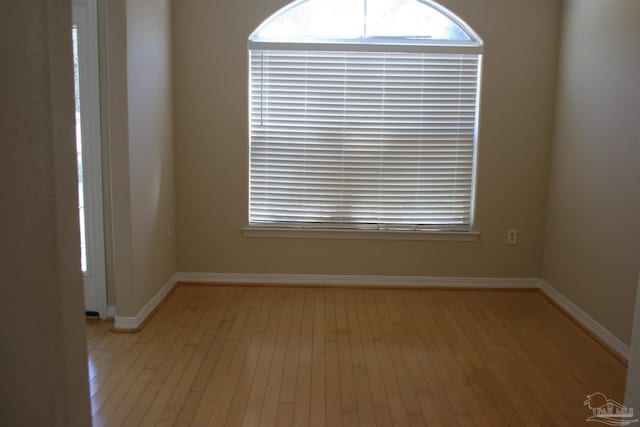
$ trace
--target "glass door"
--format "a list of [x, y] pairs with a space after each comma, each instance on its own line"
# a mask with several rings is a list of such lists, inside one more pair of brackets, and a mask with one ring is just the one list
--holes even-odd
[[80, 229], [80, 243], [81, 255], [79, 263], [83, 276], [83, 281], [86, 311], [105, 318], [107, 314], [104, 245], [101, 151], [100, 138], [100, 113], [97, 38], [97, 13], [96, 0], [73, 0], [73, 20], [72, 33], [74, 70], [76, 141], [78, 180], [78, 210]]

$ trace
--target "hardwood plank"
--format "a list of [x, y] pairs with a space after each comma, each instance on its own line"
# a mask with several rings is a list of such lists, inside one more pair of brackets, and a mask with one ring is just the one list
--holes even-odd
[[[280, 312], [274, 309], [269, 296], [259, 301], [258, 304], [262, 307], [263, 319], [256, 328], [245, 361], [244, 367], [232, 400], [224, 426], [257, 425], [261, 407], [264, 397], [268, 375], [268, 371], [273, 355]], [[278, 299], [277, 293], [273, 298]]]
[[365, 307], [371, 324], [372, 339], [374, 343], [373, 347], [377, 356], [381, 370], [381, 374], [387, 397], [387, 403], [394, 425], [409, 425], [410, 420], [405, 405], [402, 394], [401, 387], [399, 383], [389, 349], [388, 338], [386, 335], [386, 330], [382, 323], [379, 310], [379, 289], [368, 294]]
[[310, 399], [310, 413], [308, 422], [311, 427], [321, 427], [326, 425], [326, 393], [325, 340], [325, 335], [326, 325], [325, 320], [324, 299], [322, 293], [322, 289], [313, 289], [312, 291], [314, 308], [312, 346], [311, 392]]
[[[260, 326], [257, 330], [261, 337], [260, 353], [258, 357], [256, 372], [247, 390], [247, 400], [245, 404], [245, 409], [237, 414], [238, 421], [235, 425], [252, 426], [257, 426], [260, 420], [260, 413], [264, 399], [267, 385], [269, 368], [275, 344], [275, 336], [277, 328], [279, 311], [273, 309], [272, 296], [268, 296], [265, 300], [265, 308], [269, 308], [269, 310], [265, 310], [261, 319]], [[234, 421], [235, 415], [230, 421]]]
[[340, 292], [344, 297], [344, 304], [346, 315], [346, 326], [348, 333], [348, 347], [346, 351], [349, 352], [353, 370], [353, 379], [357, 402], [359, 423], [360, 427], [372, 426], [376, 426], [376, 416], [374, 410], [369, 378], [361, 338], [361, 332], [354, 299], [356, 298], [353, 291]]
[[[255, 326], [261, 324], [258, 320], [260, 316], [260, 309], [250, 303], [241, 305], [237, 313], [248, 311], [247, 321], [244, 327], [238, 331], [238, 343], [230, 362], [229, 368], [221, 382], [221, 388], [215, 403], [214, 409], [208, 421], [208, 425], [213, 426], [223, 426], [232, 407], [234, 397], [239, 384], [242, 391], [246, 390], [248, 382], [252, 381], [255, 372], [255, 368], [260, 350], [260, 346], [252, 346], [251, 343], [260, 339], [262, 332], [260, 328]], [[252, 300], [260, 302], [260, 298], [264, 298], [265, 290], [256, 290], [255, 294], [258, 296]], [[269, 305], [265, 305], [262, 311], [269, 309]], [[232, 328], [231, 334], [235, 334]], [[251, 297], [247, 299], [251, 302]]]
[[[290, 323], [289, 338], [286, 343], [286, 349], [285, 362], [282, 383], [279, 400], [282, 403], [294, 403], [295, 401], [297, 374], [301, 347], [304, 301], [304, 289], [297, 287], [292, 305], [292, 318]], [[291, 408], [296, 406], [292, 404]], [[288, 409], [289, 406], [283, 406]]]
[[[240, 310], [240, 307], [246, 295], [246, 289], [238, 289], [238, 292], [231, 292], [231, 297], [228, 302], [229, 308], [225, 312], [224, 320], [231, 322], [228, 334], [226, 334], [223, 345], [213, 371], [210, 376], [205, 388], [202, 392], [201, 398], [198, 406], [191, 421], [192, 425], [196, 425], [203, 426], [208, 424], [209, 419], [215, 408], [216, 401], [221, 391], [222, 383], [231, 363], [232, 358], [236, 352], [241, 335], [240, 332], [246, 324], [251, 327], [249, 323], [250, 313], [249, 309]], [[250, 294], [247, 298], [254, 299], [256, 294]]]
[[368, 301], [365, 300], [366, 294], [358, 294], [355, 300], [356, 311], [358, 315], [358, 323], [361, 334], [362, 346], [370, 388], [376, 419], [377, 426], [388, 426], [392, 425], [392, 417], [382, 373], [382, 369], [379, 362], [367, 310]]
[[323, 294], [325, 313], [326, 332], [325, 337], [325, 364], [326, 380], [325, 384], [326, 388], [326, 425], [340, 427], [343, 425], [342, 415], [343, 411], [341, 397], [340, 375], [338, 359], [337, 332], [334, 295], [333, 297], [332, 289], [324, 289]]
[[312, 356], [314, 304], [313, 303], [313, 294], [311, 289], [304, 289], [303, 318], [302, 317], [300, 346], [295, 390], [293, 426], [303, 426], [308, 425], [310, 413], [311, 382], [312, 378], [311, 369], [313, 356]]
[[[192, 345], [196, 345], [194, 353], [177, 384], [172, 388], [168, 386], [170, 393], [160, 416], [154, 424], [158, 426], [169, 426], [173, 425], [188, 394], [194, 380], [212, 343], [213, 339], [211, 335], [202, 336], [198, 344], [187, 344], [187, 346]], [[176, 384], [174, 382], [169, 384]]]
[[136, 425], [153, 425], [158, 421], [178, 382], [182, 376], [196, 348], [194, 344], [187, 344], [187, 340], [192, 330], [198, 324], [203, 314], [202, 305], [202, 299], [197, 291], [186, 289], [185, 293], [188, 295], [188, 301], [184, 308], [183, 314], [173, 325], [165, 339], [157, 358], [150, 361], [146, 366], [151, 369], [156, 369], [156, 374], [144, 391], [139, 403], [128, 417], [126, 422]]
[[338, 361], [340, 388], [340, 393], [342, 400], [342, 424], [346, 427], [354, 427], [359, 425], [358, 399], [357, 398], [353, 368], [353, 364], [351, 358], [351, 349], [349, 341], [349, 333], [344, 292], [333, 290], [336, 316], [336, 326]]
[[292, 304], [293, 292], [291, 288], [284, 288], [283, 297], [281, 300], [280, 308], [281, 314], [275, 341], [275, 345], [272, 357], [266, 389], [261, 412], [259, 425], [263, 427], [274, 426], [278, 410], [283, 379], [287, 344], [292, 314]]
[[[447, 381], [441, 381], [442, 376], [446, 377], [446, 371], [436, 371], [432, 361], [432, 357], [437, 357], [436, 351], [431, 348], [433, 340], [419, 318], [418, 310], [413, 304], [415, 300], [412, 292], [404, 292], [398, 310], [404, 313], [404, 326], [408, 331], [406, 339], [413, 344], [413, 349], [420, 372], [411, 374], [416, 376], [419, 404], [425, 421], [429, 424], [443, 423], [447, 425], [457, 425], [454, 412], [451, 406], [451, 395], [458, 395], [455, 387]], [[427, 388], [426, 394], [420, 390], [424, 386], [419, 382], [421, 373]], [[437, 405], [438, 414], [433, 413], [433, 405]]]
[[289, 427], [293, 425], [294, 403], [290, 402], [281, 402], [278, 406], [277, 413], [277, 417], [275, 421], [275, 425], [279, 427]]

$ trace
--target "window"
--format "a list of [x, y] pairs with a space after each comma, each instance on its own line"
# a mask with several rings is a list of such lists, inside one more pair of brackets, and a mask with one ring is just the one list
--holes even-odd
[[250, 76], [250, 158], [249, 225], [254, 227], [422, 231], [472, 231], [479, 88], [482, 43], [472, 30], [458, 18], [435, 3], [419, 0], [309, 0], [295, 2], [272, 16], [251, 35], [249, 41]]

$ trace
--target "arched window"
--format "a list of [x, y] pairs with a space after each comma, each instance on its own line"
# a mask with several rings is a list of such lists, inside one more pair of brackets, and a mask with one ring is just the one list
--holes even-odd
[[482, 41], [464, 22], [442, 7], [428, 0], [300, 0], [281, 10], [265, 21], [249, 38], [250, 70], [250, 183], [249, 226], [288, 228], [325, 228], [471, 231], [472, 226], [475, 166]]

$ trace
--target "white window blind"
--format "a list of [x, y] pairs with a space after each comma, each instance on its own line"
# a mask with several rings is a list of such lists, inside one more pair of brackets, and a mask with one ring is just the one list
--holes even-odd
[[249, 222], [254, 225], [328, 228], [470, 230], [472, 212], [480, 55], [458, 53], [376, 52], [304, 50], [252, 49], [250, 53], [250, 193]]

